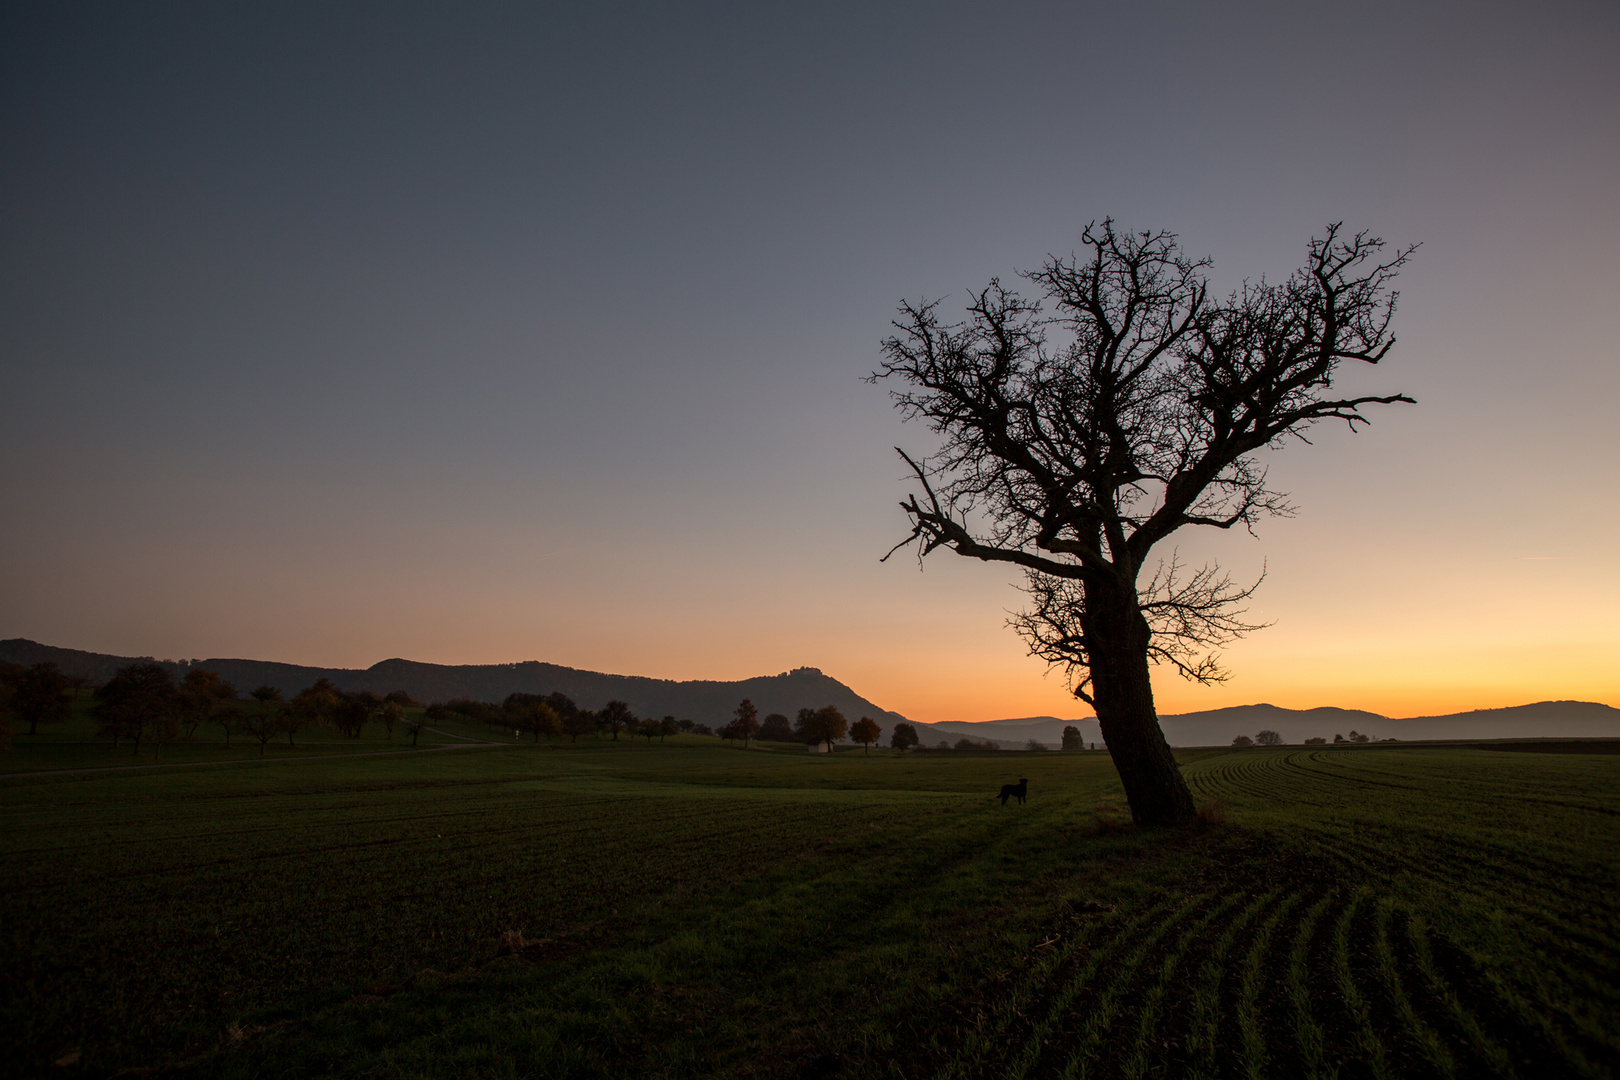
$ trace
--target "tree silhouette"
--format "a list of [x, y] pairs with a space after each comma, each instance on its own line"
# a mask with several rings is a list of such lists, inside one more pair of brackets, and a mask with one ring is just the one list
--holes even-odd
[[793, 740], [793, 733], [790, 721], [783, 713], [773, 713], [766, 716], [762, 721], [757, 737], [761, 741], [787, 742]]
[[915, 727], [908, 723], [897, 723], [891, 731], [890, 747], [903, 752], [919, 745], [919, 738]]
[[1285, 443], [1324, 419], [1364, 424], [1364, 406], [1411, 401], [1403, 395], [1333, 397], [1331, 389], [1341, 362], [1377, 363], [1391, 348], [1392, 280], [1412, 248], [1381, 261], [1382, 241], [1335, 226], [1309, 244], [1305, 266], [1281, 284], [1246, 284], [1223, 301], [1211, 299], [1202, 262], [1184, 257], [1173, 234], [1119, 232], [1108, 220], [1083, 232], [1084, 256], [1053, 257], [1027, 277], [1049, 310], [994, 281], [971, 297], [966, 322], [944, 323], [935, 303], [904, 303], [873, 380], [895, 380], [895, 404], [941, 437], [938, 454], [918, 461], [900, 450], [920, 489], [901, 504], [913, 524], [910, 536], [889, 553], [914, 543], [919, 559], [938, 549], [1023, 568], [1031, 606], [1013, 621], [1034, 654], [1067, 671], [1074, 694], [1093, 706], [1137, 822], [1179, 824], [1196, 820], [1194, 802], [1156, 719], [1149, 664], [1163, 664], [1202, 684], [1224, 679], [1214, 649], [1257, 626], [1243, 621], [1241, 606], [1255, 587], [1236, 585], [1213, 564], [1191, 572], [1173, 554], [1154, 563], [1152, 550], [1182, 527], [1249, 528], [1266, 515], [1290, 511], [1283, 495], [1268, 488], [1256, 453]]
[[167, 668], [152, 662], [143, 662], [119, 668], [112, 678], [96, 691], [96, 710], [103, 734], [112, 734], [116, 743], [121, 736], [134, 740], [134, 754], [138, 756], [141, 740], [149, 737], [157, 744], [160, 757], [162, 741], [172, 740], [177, 731], [177, 715], [180, 705], [178, 689]]
[[1264, 747], [1273, 747], [1285, 745], [1281, 735], [1273, 730], [1268, 729], [1258, 732], [1255, 738], [1256, 745]]
[[1076, 751], [1084, 749], [1084, 741], [1078, 729], [1073, 725], [1065, 725], [1061, 734], [1061, 751]]
[[40, 723], [57, 723], [65, 721], [70, 714], [72, 681], [54, 662], [40, 662], [26, 669], [14, 682], [11, 708], [20, 720], [28, 724], [28, 735], [34, 736]]
[[192, 667], [187, 673], [179, 688], [180, 718], [185, 736], [189, 739], [202, 724], [207, 722], [219, 704], [237, 698], [237, 689], [212, 671]]
[[634, 718], [626, 702], [615, 700], [608, 702], [598, 715], [597, 720], [600, 727], [612, 733], [613, 741], [617, 741], [619, 732], [627, 727]]
[[750, 739], [760, 730], [757, 711], [750, 699], [744, 699], [738, 706], [734, 714], [734, 718], [731, 725], [742, 740], [745, 749]]
[[877, 722], [867, 717], [863, 716], [849, 727], [849, 737], [852, 741], [862, 744], [864, 753], [869, 754], [870, 745], [878, 741], [881, 735], [881, 729]]
[[294, 696], [289, 709], [283, 711], [282, 728], [288, 736], [289, 747], [293, 747], [295, 733], [313, 726], [333, 726], [344, 703], [343, 695], [329, 679], [323, 677]]
[[282, 699], [282, 694], [277, 688], [263, 684], [250, 694], [255, 704], [239, 709], [235, 722], [236, 728], [255, 739], [259, 745], [260, 757], [264, 756], [267, 743], [284, 731], [291, 720], [290, 708]]
[[817, 710], [801, 709], [795, 726], [797, 735], [810, 745], [825, 743], [831, 752], [834, 743], [844, 738], [848, 731], [848, 721], [834, 706], [829, 705]]

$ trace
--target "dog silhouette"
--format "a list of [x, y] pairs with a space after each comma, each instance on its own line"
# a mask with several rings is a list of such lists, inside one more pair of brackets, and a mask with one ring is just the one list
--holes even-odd
[[999, 797], [1002, 807], [1006, 805], [1009, 798], [1016, 798], [1021, 805], [1026, 801], [1028, 778], [1022, 778], [1018, 784], [1007, 784], [1002, 786]]

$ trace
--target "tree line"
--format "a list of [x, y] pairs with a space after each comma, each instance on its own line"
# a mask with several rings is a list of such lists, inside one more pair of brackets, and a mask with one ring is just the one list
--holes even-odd
[[[498, 704], [464, 697], [430, 704], [419, 714], [406, 711], [420, 704], [402, 689], [383, 695], [367, 690], [346, 692], [324, 677], [287, 699], [277, 687], [262, 685], [245, 695], [213, 671], [193, 667], [178, 681], [167, 666], [148, 661], [126, 665], [93, 691], [92, 711], [100, 735], [111, 738], [115, 747], [127, 740], [137, 757], [143, 745], [151, 745], [160, 760], [163, 745], [192, 738], [203, 725], [218, 727], [229, 746], [233, 736], [257, 743], [261, 757], [269, 743], [284, 736], [294, 749], [297, 735], [312, 728], [325, 728], [357, 740], [369, 723], [383, 723], [390, 736], [400, 725], [416, 745], [429, 722], [456, 719], [539, 740], [588, 737], [663, 740], [674, 734], [699, 734], [742, 743], [766, 741], [832, 746], [847, 739], [861, 745], [866, 753], [881, 740], [884, 728], [867, 715], [851, 723], [834, 705], [799, 709], [794, 719], [778, 712], [759, 718], [757, 707], [745, 698], [720, 730], [690, 719], [638, 717], [626, 702], [614, 699], [598, 710], [584, 709], [564, 693], [512, 693]], [[74, 694], [91, 686], [87, 679], [62, 672], [55, 663], [31, 665], [0, 664], [0, 748], [10, 742], [12, 720], [32, 735], [40, 726], [68, 720]], [[888, 746], [901, 752], [920, 746], [917, 728], [901, 721], [891, 728]], [[998, 750], [994, 743], [961, 739], [955, 750]], [[1064, 730], [1063, 749], [1082, 749], [1076, 729]]]
[[[229, 744], [233, 735], [258, 741], [261, 757], [268, 742], [285, 735], [292, 747], [297, 734], [311, 727], [330, 728], [357, 740], [368, 723], [381, 722], [391, 732], [401, 723], [416, 741], [422, 726], [407, 716], [405, 708], [419, 704], [402, 690], [383, 696], [370, 691], [344, 692], [324, 677], [286, 701], [278, 688], [261, 685], [243, 699], [236, 687], [212, 671], [194, 667], [179, 681], [166, 666], [153, 662], [139, 662], [119, 668], [109, 680], [93, 688], [92, 714], [98, 723], [98, 734], [112, 738], [115, 747], [127, 740], [136, 756], [144, 743], [153, 746], [160, 760], [162, 745], [193, 737], [203, 725], [219, 726]], [[30, 666], [0, 665], [0, 744], [10, 739], [9, 718], [15, 718], [34, 735], [41, 724], [64, 722], [70, 715], [73, 695], [88, 686], [88, 680], [61, 672], [55, 663], [46, 662]]]

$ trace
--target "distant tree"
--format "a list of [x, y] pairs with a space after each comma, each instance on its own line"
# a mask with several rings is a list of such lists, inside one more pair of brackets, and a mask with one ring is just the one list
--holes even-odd
[[598, 715], [598, 722], [602, 730], [610, 732], [614, 741], [617, 741], [619, 732], [625, 729], [634, 718], [633, 714], [625, 701], [614, 700], [609, 702]]
[[801, 709], [796, 726], [796, 733], [800, 739], [809, 744], [825, 743], [831, 752], [834, 743], [846, 737], [849, 727], [847, 719], [832, 704], [817, 710]]
[[353, 694], [337, 693], [337, 699], [327, 713], [327, 722], [346, 737], [353, 739], [360, 738], [367, 723], [374, 719], [383, 702], [382, 696], [370, 691], [361, 691]]
[[1352, 729], [1348, 737], [1349, 741], [1353, 743], [1364, 744], [1370, 742], [1370, 736], [1366, 734], [1358, 733]]
[[1336, 733], [1333, 737], [1333, 743], [1338, 744], [1344, 743], [1346, 741], [1343, 735]]
[[1317, 736], [1319, 737], [1310, 737], [1305, 740], [1305, 745], [1321, 745], [1326, 743], [1326, 738]]
[[426, 715], [411, 716], [407, 715], [404, 721], [404, 731], [411, 736], [413, 749], [418, 745], [419, 736], [426, 726]]
[[577, 743], [578, 738], [582, 735], [587, 735], [596, 730], [596, 715], [588, 710], [581, 710], [576, 707], [563, 715], [563, 732], [568, 735], [573, 743]]
[[975, 753], [999, 751], [999, 745], [992, 740], [976, 741], [970, 738], [962, 737], [955, 743], [953, 749], [960, 752], [970, 752]]
[[876, 721], [868, 717], [863, 716], [849, 727], [849, 738], [853, 741], [862, 745], [864, 754], [869, 754], [870, 745], [877, 742], [881, 736], [881, 728]]
[[662, 722], [656, 718], [648, 717], [640, 720], [636, 729], [636, 733], [647, 739], [649, 746], [654, 738], [661, 738], [663, 731]]
[[689, 733], [693, 731], [697, 723], [690, 719], [682, 719], [677, 722], [679, 728], [682, 732]]
[[0, 750], [10, 746], [12, 731], [9, 721], [12, 715], [12, 702], [14, 698], [16, 685], [27, 672], [27, 668], [23, 665], [0, 661]]
[[772, 713], [763, 718], [757, 738], [761, 741], [786, 742], [792, 741], [793, 735], [791, 723], [787, 717], [780, 713]]
[[897, 723], [891, 731], [890, 746], [901, 752], [919, 745], [919, 738], [915, 727], [908, 723]]
[[1284, 745], [1284, 740], [1278, 732], [1269, 729], [1258, 732], [1255, 738], [1255, 743], [1262, 747], [1275, 747]]
[[197, 728], [209, 720], [218, 706], [237, 697], [237, 689], [213, 671], [192, 667], [188, 671], [179, 688], [180, 721], [187, 739], [193, 736]]
[[419, 702], [412, 697], [409, 693], [401, 689], [393, 691], [384, 696], [384, 700], [401, 706], [405, 708], [412, 708], [421, 707]]
[[533, 708], [529, 716], [530, 730], [535, 734], [535, 741], [538, 742], [539, 736], [543, 734], [549, 743], [553, 737], [564, 734], [563, 719], [548, 702], [537, 702]]
[[722, 740], [730, 742], [735, 741], [741, 737], [740, 733], [737, 728], [734, 720], [724, 725], [718, 729], [718, 735]]
[[545, 700], [566, 723], [569, 717], [577, 715], [581, 711], [576, 703], [569, 697], [559, 691], [547, 695]]
[[661, 746], [669, 735], [679, 734], [682, 730], [677, 720], [672, 716], [666, 716], [659, 722], [659, 735]]
[[1073, 725], [1066, 725], [1062, 730], [1060, 747], [1064, 751], [1076, 751], [1084, 749], [1084, 741], [1081, 736], [1079, 729]]
[[693, 734], [708, 736], [712, 736], [716, 733], [709, 725], [701, 723], [694, 723], [693, 727], [691, 730]]
[[270, 686], [260, 686], [252, 692], [251, 696], [255, 704], [240, 710], [236, 723], [236, 729], [255, 739], [259, 743], [260, 757], [264, 756], [267, 743], [283, 732], [292, 719], [291, 707], [283, 701], [279, 690]]
[[1026, 751], [1044, 751], [1048, 748], [1038, 740], [1032, 738], [1027, 741], [1025, 747]]
[[502, 705], [503, 729], [509, 727], [518, 732], [531, 733], [537, 743], [542, 734], [549, 740], [554, 736], [564, 733], [563, 718], [547, 698], [541, 695], [513, 693], [506, 698]]
[[313, 726], [333, 726], [338, 711], [343, 705], [343, 695], [330, 680], [324, 677], [299, 692], [293, 699], [284, 715], [283, 729], [287, 735], [290, 747], [295, 746], [294, 736], [297, 732]]
[[386, 697], [373, 709], [372, 718], [384, 726], [390, 741], [395, 726], [406, 718], [406, 707], [399, 702]]
[[1255, 744], [1253, 739], [1246, 735], [1238, 735], [1233, 740], [1231, 745], [1236, 748], [1242, 748], [1253, 747]]
[[750, 739], [760, 730], [757, 710], [750, 699], [744, 699], [735, 710], [733, 724], [738, 735], [742, 739], [745, 749]]
[[104, 734], [112, 734], [116, 742], [121, 736], [134, 740], [134, 753], [138, 756], [142, 738], [150, 738], [157, 744], [159, 757], [162, 743], [173, 739], [178, 731], [179, 691], [168, 669], [154, 662], [142, 662], [119, 668], [112, 678], [96, 691], [96, 712]]
[[53, 662], [40, 662], [24, 670], [14, 682], [10, 707], [20, 720], [28, 724], [28, 735], [34, 736], [40, 723], [58, 723], [67, 720], [71, 709], [72, 682]]

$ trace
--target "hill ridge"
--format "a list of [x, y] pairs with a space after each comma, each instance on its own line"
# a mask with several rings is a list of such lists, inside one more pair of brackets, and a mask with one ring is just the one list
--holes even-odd
[[22, 637], [0, 641], [0, 660], [29, 664], [51, 660], [65, 671], [99, 681], [108, 678], [121, 666], [146, 660], [162, 664], [179, 674], [194, 666], [216, 672], [244, 692], [259, 685], [271, 685], [290, 695], [324, 676], [343, 690], [385, 692], [402, 689], [424, 702], [464, 696], [498, 702], [511, 693], [565, 693], [585, 708], [599, 708], [611, 699], [625, 700], [638, 715], [672, 715], [708, 723], [724, 723], [743, 697], [752, 700], [762, 716], [776, 711], [792, 717], [799, 708], [834, 705], [853, 719], [866, 714], [887, 727], [907, 718], [872, 702], [818, 668], [804, 665], [776, 675], [756, 676], [741, 680], [676, 680], [590, 671], [536, 660], [477, 665], [445, 665], [394, 657], [363, 668], [330, 668], [237, 658], [218, 658], [178, 661], [94, 653], [45, 645]]

